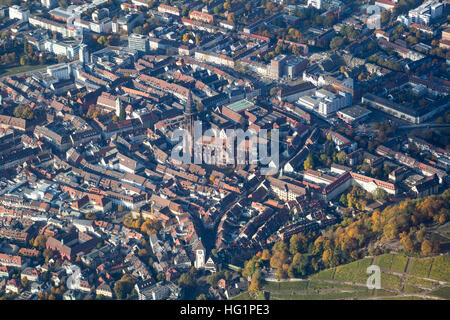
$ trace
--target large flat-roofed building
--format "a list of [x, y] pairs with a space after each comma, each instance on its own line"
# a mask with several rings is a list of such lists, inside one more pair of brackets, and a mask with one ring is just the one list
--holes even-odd
[[362, 97], [362, 103], [383, 111], [396, 117], [407, 121], [416, 124], [420, 124], [446, 109], [450, 106], [450, 102], [448, 102], [436, 107], [429, 105], [422, 108], [414, 108], [410, 106], [405, 106], [372, 94], [368, 93]]
[[338, 110], [345, 107], [350, 105], [352, 98], [350, 94], [346, 92], [340, 91], [336, 94], [324, 89], [320, 89], [315, 92], [314, 96], [303, 96], [299, 98], [298, 103], [303, 106], [309, 109], [314, 111], [323, 116], [328, 116], [334, 113]]
[[298, 77], [306, 68], [308, 64], [308, 60], [300, 58], [301, 57], [293, 57], [288, 59], [285, 65], [285, 69], [284, 72], [288, 78], [292, 79]]
[[242, 99], [242, 100], [237, 101], [226, 106], [229, 110], [230, 109], [235, 112], [239, 112], [238, 113], [248, 109], [254, 106], [254, 103], [246, 99]]
[[364, 119], [371, 113], [371, 111], [367, 109], [360, 106], [353, 106], [338, 111], [337, 114], [339, 118], [340, 118], [347, 123], [351, 124], [352, 123], [363, 120]]

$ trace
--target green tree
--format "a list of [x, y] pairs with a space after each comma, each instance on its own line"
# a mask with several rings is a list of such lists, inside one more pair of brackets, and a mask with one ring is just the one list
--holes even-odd
[[343, 206], [348, 207], [348, 203], [347, 198], [345, 194], [342, 194], [339, 201], [340, 201], [340, 202]]
[[44, 235], [39, 235], [34, 239], [33, 246], [39, 248], [41, 250], [43, 250], [46, 246], [47, 237]]
[[433, 244], [431, 240], [427, 239], [426, 239], [422, 242], [421, 247], [421, 252], [422, 254], [427, 256], [431, 254], [433, 251]]
[[374, 192], [373, 193], [373, 198], [376, 200], [386, 200], [388, 198], [388, 194], [385, 190], [380, 188], [376, 188]]
[[251, 279], [251, 281], [249, 287], [249, 291], [259, 291], [261, 287], [260, 278], [261, 280], [261, 273], [258, 269], [253, 275]]
[[303, 254], [299, 253], [296, 253], [293, 258], [291, 266], [293, 267], [295, 273], [300, 276], [304, 276], [307, 275], [308, 271], [309, 260], [307, 256]]
[[183, 273], [178, 280], [178, 283], [181, 287], [186, 288], [190, 288], [194, 287], [196, 283], [194, 278], [189, 272], [187, 273]]
[[117, 299], [122, 300], [126, 298], [132, 291], [135, 283], [135, 281], [130, 275], [126, 274], [120, 279], [120, 280], [115, 283], [114, 287], [114, 291], [117, 298]]
[[347, 159], [347, 156], [345, 152], [340, 152], [336, 154], [336, 157], [338, 161], [340, 164], [344, 164]]
[[314, 162], [313, 158], [311, 154], [309, 154], [307, 158], [304, 162], [304, 170], [306, 170], [313, 169], [314, 167]]
[[337, 36], [333, 38], [330, 43], [330, 48], [333, 49], [337, 49], [341, 47], [344, 43], [344, 39], [342, 37], [338, 36]]
[[27, 105], [27, 106], [22, 105], [18, 105], [14, 110], [13, 112], [14, 116], [20, 118], [29, 120], [33, 119], [34, 115], [34, 111]]

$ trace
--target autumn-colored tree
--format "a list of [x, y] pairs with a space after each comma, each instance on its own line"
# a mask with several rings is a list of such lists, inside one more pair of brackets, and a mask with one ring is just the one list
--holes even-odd
[[26, 289], [28, 287], [29, 283], [29, 281], [27, 277], [23, 277], [22, 279], [21, 277], [21, 284], [23, 289]]
[[286, 251], [281, 251], [283, 252], [275, 252], [272, 256], [270, 260], [270, 266], [273, 268], [278, 269], [282, 268], [283, 264], [284, 264], [288, 261], [289, 257]]
[[324, 250], [324, 251], [322, 255], [322, 261], [325, 265], [329, 265], [332, 258], [332, 253], [331, 249], [328, 249]]
[[235, 15], [232, 11], [232, 13], [229, 13], [227, 19], [228, 21], [234, 23], [235, 21]]
[[43, 249], [44, 249], [46, 245], [47, 237], [44, 235], [39, 235], [34, 239], [33, 246], [36, 247], [37, 247], [42, 250]]
[[248, 261], [244, 264], [244, 268], [242, 272], [242, 275], [247, 278], [251, 278], [258, 267], [258, 261], [257, 257], [254, 257]]
[[282, 268], [280, 268], [276, 270], [275, 275], [278, 280], [286, 279], [287, 277], [287, 272]]
[[251, 279], [251, 281], [249, 287], [249, 291], [256, 291], [260, 290], [261, 285], [260, 281], [261, 275], [260, 271], [258, 271], [254, 273]]
[[294, 271], [297, 275], [304, 276], [308, 273], [307, 272], [309, 261], [307, 256], [300, 253], [296, 253], [293, 258], [291, 266], [294, 268]]
[[261, 260], [265, 261], [269, 261], [271, 257], [270, 251], [268, 249], [264, 249], [261, 256]]
[[414, 252], [414, 243], [411, 238], [411, 236], [407, 234], [405, 232], [400, 235], [400, 241], [402, 244], [405, 251], [410, 253]]
[[299, 252], [303, 252], [307, 249], [306, 246], [307, 240], [304, 234], [302, 233], [297, 233], [291, 237], [290, 242], [289, 250], [292, 255], [294, 255]]
[[421, 247], [421, 253], [426, 256], [432, 254], [433, 250], [433, 244], [431, 240], [427, 239], [426, 239], [422, 242]]
[[311, 154], [309, 154], [307, 158], [304, 162], [304, 170], [306, 170], [313, 169], [314, 167], [314, 161]]
[[340, 152], [336, 154], [336, 158], [340, 164], [344, 164], [347, 159], [347, 156], [345, 152]]
[[141, 232], [145, 233], [150, 236], [152, 234], [154, 234], [158, 232], [161, 228], [161, 223], [159, 220], [153, 219], [148, 219], [142, 224], [141, 228]]

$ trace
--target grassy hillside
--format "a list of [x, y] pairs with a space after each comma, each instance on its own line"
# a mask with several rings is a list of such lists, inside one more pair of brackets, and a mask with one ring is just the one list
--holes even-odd
[[[348, 299], [450, 299], [450, 255], [444, 255], [428, 258], [417, 258], [396, 254], [384, 254], [371, 258], [367, 258], [333, 268], [325, 270], [313, 275], [305, 280], [296, 280], [281, 282], [266, 282], [263, 286], [265, 296], [275, 300], [305, 300]], [[382, 272], [381, 277], [381, 289], [375, 289], [371, 290], [366, 287], [366, 282], [369, 275], [366, 272], [367, 267], [373, 264], [379, 266]], [[246, 293], [236, 297], [236, 299], [252, 299], [252, 294]], [[264, 295], [258, 294], [259, 298]]]

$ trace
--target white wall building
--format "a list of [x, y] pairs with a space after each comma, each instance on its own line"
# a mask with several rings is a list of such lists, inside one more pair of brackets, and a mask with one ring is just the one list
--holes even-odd
[[47, 74], [56, 78], [59, 80], [66, 80], [70, 79], [70, 65], [68, 64], [57, 64], [59, 65], [48, 66], [47, 69]]
[[58, 0], [41, 0], [41, 4], [48, 9], [51, 9], [57, 6], [58, 4]]
[[309, 8], [310, 7], [313, 7], [319, 10], [321, 9], [322, 2], [320, 1], [322, 0], [308, 0], [307, 4]]
[[431, 21], [435, 19], [440, 17], [443, 13], [443, 9], [444, 7], [443, 3], [433, 0], [429, 0], [418, 7], [409, 11], [407, 16], [403, 15], [400, 16], [396, 19], [403, 24], [409, 27], [411, 24], [415, 23], [425, 25], [429, 25]]
[[25, 22], [27, 22], [30, 15], [30, 11], [29, 10], [17, 5], [14, 5], [9, 8], [9, 18], [12, 19], [16, 19], [21, 20]]
[[314, 96], [303, 96], [299, 98], [298, 103], [299, 104], [320, 114], [324, 116], [328, 116], [334, 113], [340, 109], [345, 107], [351, 105], [352, 98], [350, 94], [345, 92], [341, 91], [337, 94], [331, 92], [324, 89], [320, 89], [315, 92]]
[[78, 54], [79, 50], [79, 45], [77, 44], [65, 43], [52, 40], [47, 40], [44, 45], [44, 50], [48, 51], [57, 55], [62, 55], [72, 60], [75, 59]]
[[370, 16], [369, 16], [366, 23], [368, 29], [380, 29], [381, 27], [381, 15], [379, 14], [374, 14]]

